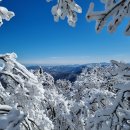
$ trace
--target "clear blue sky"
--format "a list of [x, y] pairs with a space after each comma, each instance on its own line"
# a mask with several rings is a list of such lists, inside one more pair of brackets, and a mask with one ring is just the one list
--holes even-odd
[[[104, 27], [103, 31], [99, 34], [96, 34], [95, 29], [95, 22], [90, 23], [86, 22], [85, 16], [89, 3], [85, 0], [80, 0], [80, 2], [77, 0], [78, 4], [82, 6], [83, 10], [83, 13], [78, 15], [78, 20], [77, 25], [74, 29], [68, 25], [66, 21], [61, 21], [57, 23], [53, 22], [53, 17], [51, 13], [51, 8], [56, 2], [56, 0], [50, 3], [47, 3], [46, 0], [8, 0], [10, 1], [3, 0], [1, 5], [6, 7], [10, 10], [14, 11], [16, 15], [10, 22], [4, 22], [4, 25], [0, 29], [0, 53], [13, 52], [17, 52], [19, 59], [22, 63], [35, 64], [82, 64], [90, 62], [103, 62], [108, 61], [111, 59], [115, 59], [127, 62], [130, 62], [130, 37], [124, 36], [123, 32], [127, 22], [125, 20], [114, 34], [109, 34]], [[99, 10], [103, 10], [102, 5], [98, 1], [95, 9]], [[88, 1], [94, 1], [90, 0]]]

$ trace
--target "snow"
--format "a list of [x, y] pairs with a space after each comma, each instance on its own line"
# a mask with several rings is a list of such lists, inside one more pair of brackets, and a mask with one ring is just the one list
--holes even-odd
[[72, 83], [66, 80], [58, 80], [54, 83], [54, 78], [49, 74], [43, 71], [41, 67], [38, 71], [30, 71], [24, 66], [17, 61], [17, 55], [14, 53], [9, 53], [0, 55], [0, 59], [4, 61], [4, 65], [0, 72], [0, 129], [7, 130], [59, 130], [105, 130], [114, 130], [118, 129], [125, 130], [130, 130], [130, 77], [130, 65], [128, 64], [112, 60], [111, 65], [103, 66], [93, 66], [89, 68], [85, 68], [79, 76], [77, 76], [77, 80]]
[[[24, 114], [21, 110], [20, 112], [17, 108], [17, 106], [16, 104], [13, 108], [9, 106], [5, 105], [1, 105], [0, 107], [0, 111], [3, 111], [3, 113], [0, 117], [0, 129], [1, 129], [5, 130], [3, 129], [10, 130], [18, 130], [21, 128], [19, 126], [22, 121], [23, 121], [26, 116], [26, 114]], [[8, 111], [8, 113], [5, 112]]]

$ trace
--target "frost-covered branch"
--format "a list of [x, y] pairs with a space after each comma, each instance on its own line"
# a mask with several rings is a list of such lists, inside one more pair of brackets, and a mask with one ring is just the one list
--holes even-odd
[[[15, 16], [14, 12], [8, 10], [7, 8], [0, 6], [0, 27], [3, 23], [3, 20], [9, 21], [11, 18]], [[0, 1], [1, 2], [3, 0]]]
[[[91, 3], [86, 15], [86, 19], [89, 21], [94, 20], [96, 21], [96, 31], [99, 32], [100, 32], [105, 25], [110, 21], [110, 17], [112, 19], [110, 23], [108, 25], [108, 31], [112, 33], [112, 32], [116, 31], [116, 30], [119, 25], [124, 19], [125, 18], [130, 17], [130, 0], [100, 0], [105, 6], [105, 10], [103, 11], [93, 11], [94, 9], [94, 3]], [[74, 1], [76, 0], [57, 0], [57, 4], [54, 6], [53, 6], [51, 11], [53, 16], [54, 16], [54, 21], [58, 22], [60, 20], [58, 19], [65, 20], [66, 17], [67, 18], [68, 24], [73, 27], [75, 27], [78, 18], [77, 17], [77, 13], [82, 13], [82, 8]], [[0, 27], [3, 23], [3, 20], [7, 20], [8, 21], [15, 15], [14, 12], [10, 11], [9, 11], [4, 7], [0, 7]], [[130, 20], [125, 30], [125, 34], [128, 35], [130, 35]], [[49, 2], [52, 0], [47, 0], [45, 1]]]
[[61, 19], [64, 20], [67, 16], [68, 22], [68, 24], [73, 27], [76, 25], [77, 19], [77, 13], [82, 13], [82, 10], [80, 6], [76, 4], [74, 0], [57, 0], [57, 4], [56, 5], [52, 7], [52, 13], [54, 17], [54, 21], [58, 22], [60, 18]]
[[[1, 58], [4, 62], [4, 67], [2, 71], [3, 73], [8, 72], [8, 75], [9, 73], [11, 77], [11, 71], [14, 72], [15, 71], [19, 74], [20, 74], [28, 80], [30, 80], [34, 83], [38, 83], [38, 81], [36, 77], [37, 76], [35, 76], [30, 72], [25, 68], [27, 67], [25, 67], [16, 61], [17, 55], [14, 53], [9, 53], [11, 54], [8, 53], [4, 55], [0, 55], [0, 60]], [[14, 77], [19, 77], [16, 75], [14, 75]]]
[[9, 106], [5, 105], [0, 105], [0, 129], [6, 130], [4, 129], [9, 130], [18, 130], [20, 129], [20, 125], [26, 117], [27, 115], [23, 113], [24, 112], [18, 110], [17, 107], [17, 105], [14, 107], [13, 108]]
[[[118, 26], [124, 19], [125, 18], [130, 16], [130, 0], [101, 0], [105, 5], [105, 10], [100, 12], [99, 11], [95, 12], [93, 11], [94, 9], [94, 3], [91, 3], [87, 13], [86, 17], [88, 21], [95, 20], [96, 22], [96, 31], [99, 32], [100, 32], [107, 22], [109, 22], [109, 18], [112, 18], [112, 20], [109, 24], [108, 27], [108, 31], [110, 32], [114, 32], [117, 28]], [[125, 32], [126, 35], [130, 35], [130, 24], [129, 23], [126, 29]]]

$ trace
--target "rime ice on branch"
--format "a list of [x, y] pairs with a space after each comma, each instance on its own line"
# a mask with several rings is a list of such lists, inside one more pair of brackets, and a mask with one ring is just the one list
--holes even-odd
[[0, 105], [0, 129], [3, 130], [20, 130], [20, 125], [26, 117], [27, 115], [17, 109], [17, 105], [13, 108], [9, 106], [5, 105]]
[[[14, 12], [10, 11], [8, 11], [8, 9], [4, 7], [0, 6], [0, 27], [3, 23], [3, 20], [9, 21], [11, 18], [15, 16]], [[1, 3], [2, 0], [0, 0]]]
[[[94, 7], [94, 3], [91, 3], [87, 13], [86, 18], [88, 21], [95, 20], [96, 22], [96, 31], [99, 32], [100, 32], [107, 22], [109, 22], [110, 18], [112, 19], [110, 23], [108, 25], [108, 31], [112, 33], [112, 32], [116, 31], [116, 30], [118, 26], [124, 19], [124, 18], [128, 17], [129, 19], [130, 15], [130, 0], [100, 0], [104, 5], [105, 3], [105, 10], [100, 12], [98, 11], [95, 12], [93, 11]], [[63, 20], [67, 17], [68, 24], [73, 27], [75, 27], [77, 20], [77, 13], [82, 13], [82, 8], [73, 0], [57, 0], [57, 4], [54, 6], [53, 6], [51, 11], [54, 17], [54, 21], [58, 22], [60, 18], [61, 19]], [[4, 7], [0, 7], [0, 27], [3, 23], [3, 20], [7, 20], [8, 21], [15, 15], [14, 12], [10, 11]], [[125, 30], [125, 34], [128, 35], [130, 35], [130, 21], [129, 21], [127, 26]], [[45, 1], [49, 2], [52, 0], [47, 0]]]
[[[128, 17], [129, 19], [130, 15], [130, 0], [101, 0], [101, 2], [105, 4], [105, 10], [103, 11], [98, 12], [100, 11], [93, 12], [94, 8], [94, 3], [91, 3], [89, 9], [87, 13], [86, 18], [88, 21], [95, 20], [96, 22], [96, 31], [99, 32], [100, 32], [107, 22], [109, 22], [109, 18], [111, 18], [112, 19], [110, 23], [108, 25], [108, 31], [112, 33], [113, 32], [117, 29], [118, 25], [124, 20], [124, 18]], [[130, 35], [130, 21], [129, 24], [127, 26], [125, 30], [125, 34], [128, 35]]]
[[58, 22], [60, 18], [61, 19], [64, 20], [67, 16], [68, 22], [68, 24], [73, 27], [76, 25], [77, 19], [77, 14], [75, 13], [82, 13], [82, 10], [80, 6], [76, 4], [74, 0], [58, 0], [56, 5], [52, 7], [52, 13], [54, 17], [54, 21]]
[[20, 77], [18, 74], [13, 73], [13, 71], [17, 71], [20, 75], [24, 76], [27, 80], [29, 80], [34, 83], [38, 83], [38, 81], [36, 77], [37, 76], [35, 76], [30, 72], [25, 68], [27, 67], [25, 67], [16, 61], [17, 55], [14, 53], [8, 53], [4, 55], [0, 55], [0, 60], [1, 58], [4, 62], [4, 67], [0, 73], [2, 73], [11, 77], [12, 78], [23, 87], [23, 82], [25, 81], [21, 78]]

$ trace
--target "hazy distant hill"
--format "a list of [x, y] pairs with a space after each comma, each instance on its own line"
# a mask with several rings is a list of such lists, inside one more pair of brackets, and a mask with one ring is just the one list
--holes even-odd
[[[83, 68], [85, 68], [86, 65], [62, 65], [58, 66], [42, 66], [43, 70], [48, 73], [49, 73], [53, 76], [55, 80], [62, 79], [66, 79], [71, 81], [75, 81], [77, 75], [81, 73]], [[29, 66], [28, 69], [30, 69], [34, 70], [39, 69], [39, 66]]]
[[[79, 75], [85, 67], [91, 68], [95, 66], [106, 66], [110, 64], [108, 63], [99, 63], [101, 64], [97, 63], [91, 63], [93, 64], [78, 65], [66, 65], [50, 66], [41, 66], [42, 67], [44, 71], [49, 73], [53, 76], [55, 80], [62, 79], [66, 79], [72, 81], [72, 82], [76, 80], [77, 75]], [[37, 65], [31, 65], [29, 66], [28, 64], [27, 68], [31, 70], [32, 68], [32, 70], [36, 70], [39, 69], [40, 66]]]

